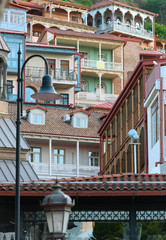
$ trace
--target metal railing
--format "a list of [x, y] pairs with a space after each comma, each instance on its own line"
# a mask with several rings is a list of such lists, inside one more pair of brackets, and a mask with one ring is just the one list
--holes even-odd
[[115, 71], [123, 71], [123, 67], [122, 63], [108, 62], [92, 60], [82, 59], [81, 62], [81, 67], [84, 68], [99, 69]]
[[[69, 80], [74, 81], [72, 80], [77, 80], [77, 76], [75, 71], [71, 70], [56, 69], [54, 72], [54, 70], [50, 70], [49, 73], [52, 77], [53, 79], [58, 80]], [[45, 68], [37, 67], [26, 67], [25, 77], [26, 75], [26, 77], [37, 78], [41, 78], [45, 73]]]
[[82, 100], [97, 101], [112, 102], [113, 104], [116, 100], [118, 96], [119, 95], [113, 94], [109, 94], [103, 93], [102, 92], [101, 97], [99, 93], [89, 92], [79, 92], [75, 94], [75, 99], [78, 100]]
[[[141, 27], [135, 27], [135, 26], [114, 21], [114, 30], [117, 31], [133, 35], [134, 36], [142, 37], [152, 39], [154, 38], [153, 33], [154, 32], [145, 29]], [[100, 25], [96, 31], [96, 33], [111, 32], [113, 31], [113, 21], [110, 21], [106, 23]]]
[[[53, 164], [49, 165], [49, 163], [31, 163], [31, 165], [36, 173], [39, 177], [44, 177], [48, 178], [57, 176], [70, 177], [77, 176], [77, 168], [76, 164]], [[99, 166], [94, 166], [80, 165], [78, 166], [79, 176], [88, 176], [97, 175], [99, 171]]]

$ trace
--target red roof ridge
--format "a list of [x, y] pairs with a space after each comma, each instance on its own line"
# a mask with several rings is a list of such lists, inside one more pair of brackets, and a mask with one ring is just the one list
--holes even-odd
[[38, 104], [37, 105], [26, 110], [27, 113], [34, 109], [39, 108], [47, 112], [47, 108], [43, 107]]
[[88, 115], [91, 115], [91, 113], [83, 109], [79, 109], [77, 110], [76, 110], [71, 113], [70, 114], [70, 115], [74, 115], [74, 114], [79, 112], [83, 112]]

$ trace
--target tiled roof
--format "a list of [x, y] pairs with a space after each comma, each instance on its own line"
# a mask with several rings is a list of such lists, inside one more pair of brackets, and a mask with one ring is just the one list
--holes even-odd
[[103, 103], [91, 106], [86, 109], [86, 110], [93, 109], [105, 109], [109, 110], [112, 109], [114, 103], [106, 102], [107, 103]]
[[82, 112], [88, 115], [92, 114], [91, 113], [86, 111], [82, 109], [77, 109], [79, 110], [74, 111], [70, 114], [71, 116], [75, 114], [75, 113]]
[[[88, 118], [88, 128], [75, 128], [69, 123], [63, 121], [63, 117], [67, 114], [69, 114], [73, 112], [73, 110], [63, 109], [59, 109], [48, 107], [47, 106], [47, 111], [45, 117], [46, 117], [45, 122], [45, 126], [41, 125], [37, 125], [31, 124], [26, 119], [22, 119], [21, 129], [23, 133], [45, 134], [53, 135], [72, 136], [85, 137], [98, 138], [98, 136], [97, 132], [101, 124], [101, 122], [98, 118], [104, 113], [96, 113], [95, 116], [92, 113]], [[11, 113], [11, 116], [14, 121], [16, 120], [16, 104], [9, 104], [9, 113]], [[25, 111], [31, 107], [32, 105], [30, 106], [24, 106]]]
[[29, 112], [34, 109], [38, 108], [47, 112], [47, 108], [43, 107], [39, 105], [37, 105], [35, 106], [31, 107], [25, 111], [28, 112]]
[[[83, 32], [70, 31], [66, 30], [62, 30], [49, 28], [45, 28], [43, 31], [43, 34], [46, 30], [47, 31], [53, 34], [58, 35], [66, 36], [77, 37], [88, 38], [95, 39], [106, 40], [113, 41], [124, 42], [123, 40], [118, 37], [114, 36], [115, 35], [105, 34], [99, 34]], [[39, 42], [41, 37], [42, 39], [42, 32], [38, 40]]]
[[90, 10], [106, 6], [113, 4], [122, 6], [133, 9], [143, 12], [153, 15], [159, 16], [157, 15], [159, 14], [154, 13], [138, 8], [132, 6], [125, 3], [118, 2], [110, 0], [106, 0], [98, 2], [93, 5], [89, 7], [89, 11]]
[[27, 18], [28, 20], [30, 19], [34, 19], [40, 21], [40, 22], [42, 25], [42, 22], [41, 21], [46, 22], [51, 22], [55, 23], [72, 27], [78, 27], [80, 30], [80, 28], [83, 29], [87, 29], [89, 32], [89, 30], [91, 31], [95, 31], [96, 29], [96, 27], [94, 27], [83, 24], [76, 23], [72, 22], [64, 21], [59, 19], [59, 20], [51, 18], [47, 18], [42, 16], [33, 15], [29, 14], [27, 14]]
[[144, 50], [140, 50], [140, 55], [147, 55], [158, 56], [162, 56], [162, 53], [160, 51], [156, 51]]
[[[139, 174], [127, 173], [125, 174], [117, 174], [100, 176], [86, 177], [65, 179], [65, 178], [59, 180], [59, 182], [62, 186], [62, 190], [71, 196], [159, 196], [166, 195], [166, 174]], [[32, 196], [42, 196], [46, 194], [51, 194], [49, 193], [53, 190], [53, 186], [57, 180], [49, 180], [28, 182], [24, 184], [21, 184], [21, 195]], [[0, 184], [0, 195], [4, 195], [15, 191], [15, 184]]]
[[31, 42], [26, 42], [26, 46], [39, 47], [49, 48], [64, 49], [69, 49], [76, 50], [76, 48], [75, 47], [67, 46], [61, 46], [57, 45], [59, 46], [55, 45], [49, 45], [45, 43]]
[[10, 52], [10, 50], [8, 46], [3, 38], [1, 34], [0, 35], [0, 50], [8, 52]]
[[33, 3], [25, 1], [17, 0], [17, 1], [19, 5], [31, 8], [34, 8], [43, 10], [45, 8], [43, 6]]
[[89, 7], [87, 6], [74, 3], [69, 2], [67, 1], [63, 1], [53, 0], [52, 3], [54, 4], [67, 6], [72, 7], [74, 7], [78, 9], [78, 8], [86, 10], [88, 10]]

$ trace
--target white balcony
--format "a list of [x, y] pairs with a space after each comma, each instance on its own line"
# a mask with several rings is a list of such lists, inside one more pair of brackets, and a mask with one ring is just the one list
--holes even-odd
[[99, 171], [99, 167], [93, 166], [79, 165], [77, 169], [77, 167], [76, 164], [54, 164], [50, 165], [47, 163], [31, 163], [31, 165], [36, 173], [40, 179], [49, 179], [57, 177], [68, 177], [89, 176], [97, 175]]
[[[126, 34], [141, 38], [150, 39], [148, 40], [153, 40], [154, 36], [153, 37], [153, 32], [147, 30], [143, 28], [136, 27], [132, 25], [125, 24], [118, 22], [114, 22], [114, 31], [120, 32]], [[109, 23], [105, 23], [99, 26], [96, 32], [98, 34], [106, 32], [113, 32], [113, 23], [111, 20]]]
[[116, 100], [118, 96], [119, 95], [113, 94], [109, 94], [103, 93], [102, 92], [101, 97], [99, 93], [87, 92], [78, 92], [77, 94], [76, 92], [75, 99], [78, 100], [93, 101], [109, 102], [110, 102], [114, 103]]
[[[53, 83], [63, 84], [67, 84], [76, 85], [77, 83], [77, 75], [75, 71], [71, 70], [56, 69], [54, 72], [54, 70], [50, 70], [49, 73], [52, 77], [53, 79]], [[26, 67], [26, 73], [25, 71], [26, 80], [33, 81], [38, 81], [38, 79], [41, 79], [45, 73], [45, 68], [39, 67], [28, 67], [30, 66]]]
[[118, 71], [123, 71], [123, 67], [122, 63], [108, 62], [92, 60], [88, 60], [83, 58], [81, 61], [81, 68], [85, 68], [94, 69], [103, 70]]

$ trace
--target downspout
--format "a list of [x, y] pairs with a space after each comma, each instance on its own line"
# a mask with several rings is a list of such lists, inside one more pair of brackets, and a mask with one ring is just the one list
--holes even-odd
[[[164, 78], [160, 77], [160, 161], [155, 163], [156, 168], [158, 165], [158, 164], [162, 164], [163, 162], [163, 79]], [[160, 66], [159, 67], [160, 69]]]
[[98, 174], [99, 176], [101, 172], [101, 135], [100, 137], [100, 144], [99, 148], [100, 156], [100, 170]]
[[[26, 59], [26, 41], [27, 33], [25, 33], [24, 40], [24, 63]], [[26, 83], [25, 74], [25, 70], [24, 73], [24, 77], [23, 88], [24, 94], [23, 98], [23, 102], [25, 102], [25, 85], [26, 87], [25, 81]]]
[[[144, 143], [145, 151], [144, 155], [145, 159], [145, 173], [148, 173], [148, 158], [147, 143], [147, 110], [148, 109], [144, 108], [144, 135], [145, 145]], [[143, 99], [145, 99], [145, 66], [143, 66]]]
[[113, 33], [114, 31], [114, 2], [113, 4]]
[[126, 46], [127, 42], [128, 41], [125, 41], [123, 47], [123, 89], [125, 84], [124, 83], [125, 72], [124, 74], [124, 47]]

